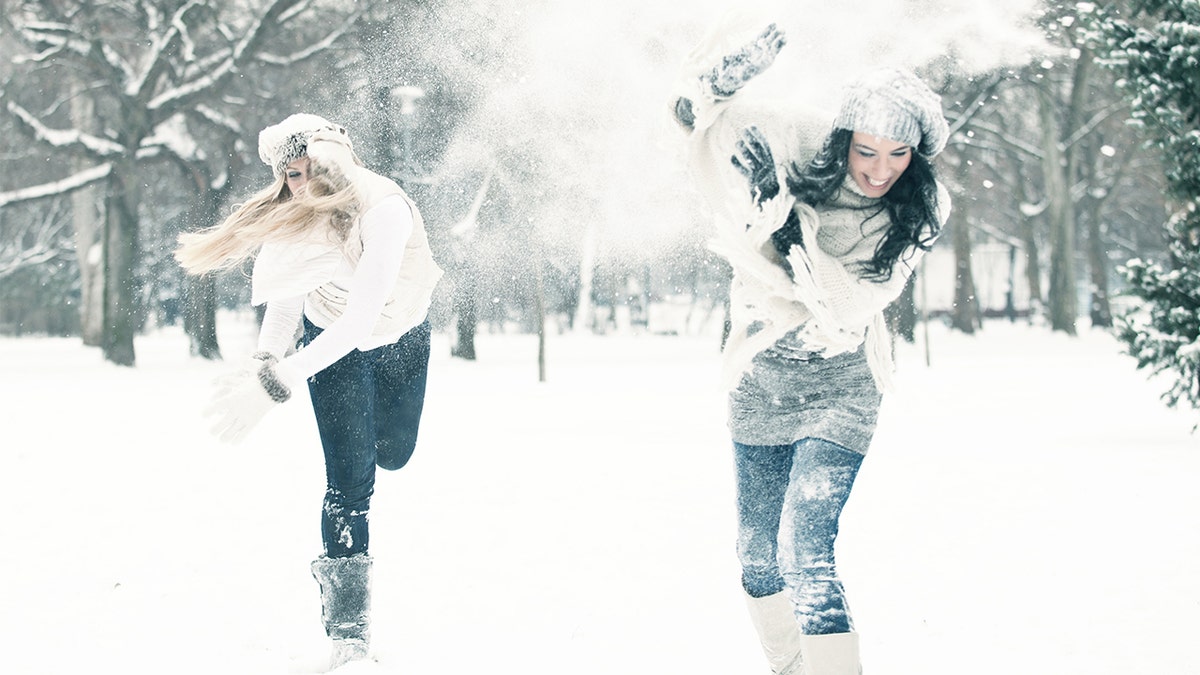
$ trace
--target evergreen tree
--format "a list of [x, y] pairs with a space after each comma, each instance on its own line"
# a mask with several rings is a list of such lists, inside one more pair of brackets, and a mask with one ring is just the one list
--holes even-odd
[[1130, 285], [1129, 294], [1141, 300], [1141, 306], [1120, 319], [1117, 333], [1142, 368], [1175, 377], [1163, 399], [1172, 407], [1183, 401], [1200, 410], [1200, 176], [1200, 0], [1133, 0], [1131, 11], [1123, 15], [1113, 8], [1097, 8], [1090, 18], [1093, 40], [1102, 63], [1119, 74], [1119, 85], [1131, 103], [1131, 123], [1142, 128], [1148, 139], [1163, 151], [1168, 189], [1168, 211], [1172, 214], [1167, 223], [1172, 241], [1168, 266], [1134, 258], [1121, 269]]

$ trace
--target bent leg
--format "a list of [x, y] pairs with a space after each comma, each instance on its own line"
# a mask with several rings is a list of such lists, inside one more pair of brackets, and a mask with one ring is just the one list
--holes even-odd
[[[309, 391], [324, 452], [327, 486], [322, 508], [321, 526], [325, 555], [333, 559], [367, 552], [369, 542], [368, 513], [374, 486], [376, 459], [374, 437], [374, 412], [370, 366], [363, 353], [354, 351], [309, 379]], [[306, 321], [306, 339], [311, 340], [320, 331]]]
[[374, 357], [376, 406], [375, 423], [375, 435], [376, 461], [379, 467], [388, 470], [397, 470], [406, 464], [414, 453], [424, 401], [430, 351], [430, 326], [427, 321], [411, 330], [395, 343], [372, 351]]
[[784, 580], [780, 573], [778, 561], [778, 533], [793, 456], [791, 446], [752, 446], [735, 443], [736, 496], [737, 500], [738, 530], [737, 553], [742, 569], [742, 581], [745, 591], [753, 598], [761, 598], [784, 590]]
[[824, 440], [809, 438], [793, 444], [794, 454], [783, 514], [783, 547], [780, 553], [781, 572], [788, 588], [802, 633], [810, 636], [850, 632], [854, 628], [841, 581], [837, 574], [834, 553], [840, 515], [849, 495], [863, 458], [861, 454]]

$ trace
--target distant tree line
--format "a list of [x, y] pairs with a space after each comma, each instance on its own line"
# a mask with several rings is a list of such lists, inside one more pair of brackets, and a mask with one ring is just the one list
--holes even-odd
[[[239, 199], [270, 178], [253, 145], [258, 130], [294, 111], [312, 111], [340, 121], [352, 130], [366, 163], [398, 179], [423, 207], [435, 252], [448, 269], [432, 314], [439, 328], [454, 332], [454, 354], [473, 359], [475, 330], [608, 330], [624, 323], [646, 326], [651, 308], [668, 301], [690, 305], [689, 317], [721, 316], [728, 270], [704, 248], [706, 217], [675, 157], [655, 152], [657, 126], [632, 124], [640, 109], [590, 104], [597, 92], [660, 85], [606, 79], [619, 68], [570, 69], [552, 95], [545, 90], [543, 39], [583, 39], [572, 25], [527, 36], [537, 15], [503, 0], [396, 2], [160, 0], [63, 1], [10, 3], [0, 25], [0, 151], [7, 169], [0, 178], [0, 333], [78, 335], [116, 364], [134, 364], [133, 337], [146, 326], [182, 322], [198, 355], [217, 359], [216, 311], [247, 304], [245, 271], [188, 280], [169, 256], [178, 232], [214, 224]], [[1168, 140], [1196, 129], [1194, 101], [1174, 126], [1157, 126], [1144, 97], [1152, 67], [1129, 57], [1128, 43], [1165, 19], [1196, 30], [1195, 3], [1121, 1], [1090, 4], [1046, 1], [1034, 19], [1047, 45], [1025, 63], [969, 74], [952, 52], [920, 69], [942, 95], [954, 134], [938, 170], [954, 196], [954, 215], [939, 246], [953, 251], [955, 296], [947, 321], [967, 333], [983, 326], [972, 250], [988, 241], [1009, 247], [1029, 301], [1007, 313], [1074, 335], [1083, 316], [1091, 326], [1112, 327], [1130, 286], [1145, 287], [1150, 263], [1195, 267], [1195, 187], [1175, 164], [1182, 151]], [[665, 73], [674, 57], [648, 33], [631, 67]], [[911, 339], [919, 305], [912, 285], [890, 313], [899, 334]], [[642, 240], [634, 234], [664, 224], [669, 236]]]

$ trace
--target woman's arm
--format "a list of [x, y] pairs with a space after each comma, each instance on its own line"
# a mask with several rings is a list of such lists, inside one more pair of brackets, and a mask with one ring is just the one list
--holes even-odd
[[297, 330], [303, 310], [304, 295], [272, 301], [267, 303], [257, 343], [258, 354], [267, 353], [279, 359], [283, 358], [294, 345]]
[[704, 64], [705, 72], [682, 83], [681, 91], [672, 102], [672, 112], [677, 122], [688, 132], [695, 130], [699, 120], [702, 128], [716, 115], [721, 105], [732, 97], [753, 78], [769, 68], [786, 42], [785, 34], [772, 23], [755, 38], [730, 54], [722, 55], [719, 62], [708, 69], [708, 64]]
[[284, 361], [301, 376], [308, 378], [327, 367], [354, 349], [371, 334], [388, 299], [392, 292], [399, 274], [406, 244], [414, 228], [414, 219], [408, 203], [399, 195], [391, 195], [363, 213], [361, 230], [364, 249], [354, 273], [345, 311], [315, 339], [308, 345]]

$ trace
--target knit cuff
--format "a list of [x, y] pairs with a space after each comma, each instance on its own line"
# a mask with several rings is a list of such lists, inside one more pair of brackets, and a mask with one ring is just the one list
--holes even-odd
[[277, 363], [273, 356], [270, 360], [265, 360], [258, 372], [259, 382], [271, 399], [277, 403], [283, 403], [290, 399], [292, 394], [291, 387], [284, 377], [278, 372]]

